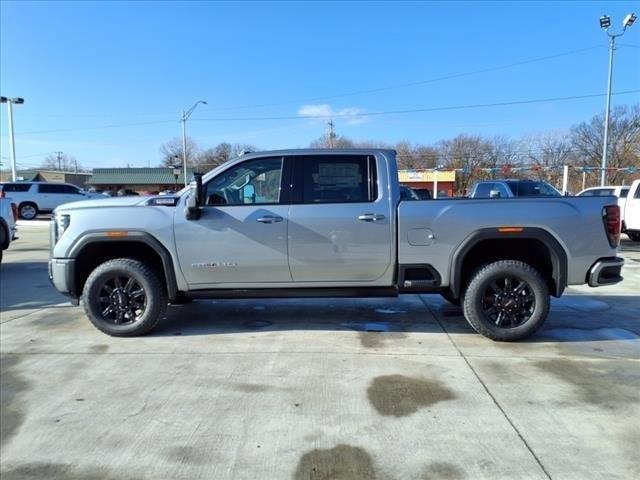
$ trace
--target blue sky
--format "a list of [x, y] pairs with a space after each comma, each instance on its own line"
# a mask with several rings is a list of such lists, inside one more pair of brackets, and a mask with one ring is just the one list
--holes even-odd
[[[26, 104], [14, 107], [18, 167], [37, 166], [45, 155], [58, 150], [75, 156], [85, 167], [158, 164], [160, 144], [180, 134], [179, 111], [201, 98], [209, 103], [197, 109], [188, 125], [189, 135], [205, 148], [223, 141], [252, 143], [266, 149], [303, 147], [326, 131], [324, 122], [304, 115], [362, 113], [527, 100], [604, 93], [606, 89], [607, 37], [597, 24], [600, 14], [609, 13], [616, 28], [638, 2], [456, 2], [437, 3], [329, 2], [307, 3], [71, 2], [2, 2], [0, 6], [0, 86], [3, 96], [24, 96]], [[465, 132], [516, 137], [548, 130], [563, 130], [604, 110], [604, 97], [476, 109], [335, 118], [338, 133], [352, 138], [429, 143]], [[640, 90], [640, 21], [625, 33], [616, 52], [614, 91]], [[0, 114], [2, 163], [8, 165], [6, 105]], [[442, 80], [424, 81], [567, 53], [553, 58]], [[640, 93], [614, 97], [613, 104], [640, 102]], [[255, 117], [291, 117], [257, 121]]]

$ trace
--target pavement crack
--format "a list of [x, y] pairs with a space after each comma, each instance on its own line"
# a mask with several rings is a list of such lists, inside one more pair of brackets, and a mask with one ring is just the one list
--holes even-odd
[[512, 428], [525, 447], [529, 452], [542, 471], [549, 480], [553, 480], [550, 474], [546, 469], [537, 455], [501, 405], [496, 398], [491, 392], [486, 384], [454, 341], [436, 313], [431, 308], [421, 295], [418, 295], [420, 299], [427, 309], [432, 315], [460, 356], [464, 361], [490, 398]]

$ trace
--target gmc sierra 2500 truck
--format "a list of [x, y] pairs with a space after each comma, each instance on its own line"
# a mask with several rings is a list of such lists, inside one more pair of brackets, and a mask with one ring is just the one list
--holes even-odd
[[112, 336], [132, 336], [148, 333], [159, 320], [168, 304], [193, 298], [340, 297], [396, 296], [405, 293], [439, 293], [452, 302], [462, 304], [466, 319], [476, 331], [494, 340], [511, 341], [525, 338], [540, 328], [548, 314], [550, 295], [559, 297], [568, 285], [588, 284], [593, 287], [621, 282], [622, 259], [615, 256], [620, 234], [620, 213], [614, 197], [593, 197], [454, 199], [401, 201], [394, 150], [351, 149], [347, 150], [289, 150], [253, 153], [231, 160], [193, 182], [175, 196], [114, 198], [66, 204], [56, 209], [51, 225], [51, 257], [48, 271], [54, 286], [77, 302], [81, 299], [88, 317], [97, 328]]

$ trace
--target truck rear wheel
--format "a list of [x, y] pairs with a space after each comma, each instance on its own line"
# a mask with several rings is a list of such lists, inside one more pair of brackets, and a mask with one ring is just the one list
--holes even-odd
[[484, 336], [497, 341], [515, 341], [523, 339], [535, 333], [543, 324], [549, 312], [550, 294], [545, 281], [536, 270], [524, 262], [512, 260], [504, 260], [488, 264], [479, 269], [473, 276], [464, 295], [463, 309], [465, 318], [476, 331]]
[[108, 261], [98, 266], [89, 276], [84, 286], [82, 298], [86, 314], [95, 327], [108, 335], [117, 336], [133, 336], [144, 335], [153, 329], [161, 318], [167, 305], [167, 294], [157, 274], [152, 268], [137, 260], [125, 258], [120, 258]]
[[640, 231], [636, 231], [634, 232], [627, 232], [627, 234], [631, 241], [636, 242], [640, 242]]

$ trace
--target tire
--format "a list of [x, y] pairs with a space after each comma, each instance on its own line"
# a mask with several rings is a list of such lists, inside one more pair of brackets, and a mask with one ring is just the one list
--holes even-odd
[[38, 213], [38, 209], [37, 205], [31, 202], [24, 202], [19, 205], [19, 217], [26, 220], [30, 220], [35, 219]]
[[450, 290], [446, 290], [441, 292], [440, 291], [440, 295], [448, 302], [452, 304], [457, 306], [461, 306], [461, 298], [454, 298]]
[[481, 267], [472, 277], [465, 292], [463, 306], [464, 316], [472, 327], [480, 334], [495, 341], [517, 341], [528, 337], [533, 334], [543, 325], [549, 312], [550, 300], [549, 290], [545, 281], [536, 269], [523, 262], [512, 260], [502, 260]]
[[627, 234], [630, 240], [634, 242], [640, 242], [640, 232], [627, 232]]
[[151, 331], [162, 317], [167, 306], [167, 294], [157, 272], [147, 265], [137, 260], [125, 258], [118, 258], [106, 262], [98, 266], [88, 277], [84, 287], [82, 297], [84, 309], [91, 322], [97, 329], [111, 336], [126, 337], [143, 335]]

